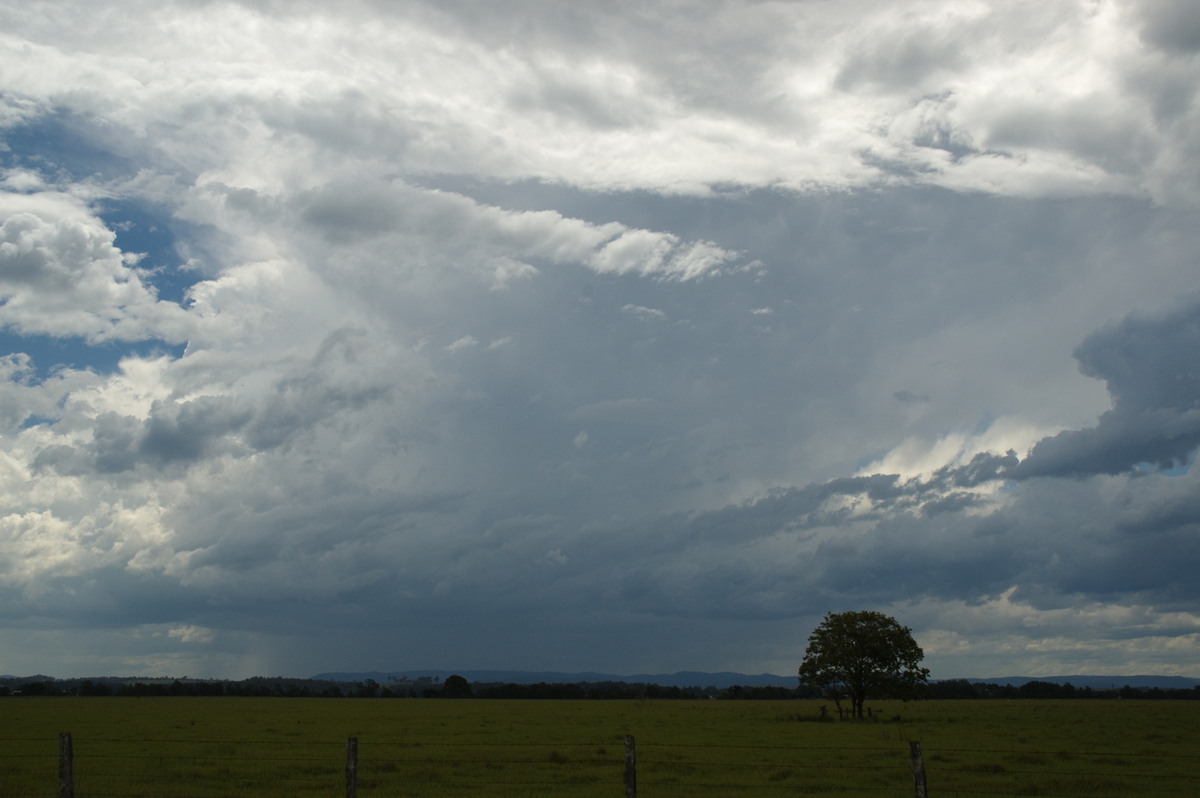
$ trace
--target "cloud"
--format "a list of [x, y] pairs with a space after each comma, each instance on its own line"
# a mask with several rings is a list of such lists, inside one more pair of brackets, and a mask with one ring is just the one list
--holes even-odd
[[79, 201], [62, 193], [49, 191], [32, 193], [0, 192], [0, 301], [0, 323], [24, 334], [47, 334], [57, 336], [80, 336], [92, 343], [154, 339], [175, 343], [185, 340], [191, 326], [186, 314], [175, 304], [159, 300], [136, 267], [137, 259], [126, 255], [114, 246], [114, 234]]
[[[90, 47], [88, 81], [78, 97], [101, 97], [109, 86], [139, 86], [110, 117], [148, 143], [156, 126], [173, 125], [187, 134], [155, 145], [209, 178], [240, 186], [239, 174], [290, 169], [276, 155], [254, 164], [276, 135], [301, 151], [330, 155], [317, 169], [328, 173], [365, 156], [400, 171], [488, 174], [504, 179], [534, 178], [601, 189], [705, 193], [726, 184], [853, 187], [897, 180], [1027, 196], [1149, 192], [1162, 201], [1190, 201], [1186, 178], [1174, 181], [1159, 164], [1190, 152], [1189, 126], [1147, 121], [1140, 85], [1156, 54], [1146, 46], [1186, 52], [1189, 15], [1158, 5], [1128, 9], [1121, 4], [934, 4], [917, 8], [878, 5], [857, 11], [722, 2], [683, 20], [671, 12], [628, 14], [619, 6], [574, 10], [525, 6], [502, 18], [466, 4], [385, 9], [367, 4], [333, 17], [316, 5], [294, 13], [273, 7], [230, 5], [215, 9], [179, 5], [114, 25], [122, 34]], [[46, 27], [40, 19], [10, 15], [10, 52], [22, 30], [54, 43], [36, 45], [41, 71], [17, 70], [8, 79], [19, 97], [44, 102], [74, 80], [72, 26]], [[222, 107], [233, 125], [199, 124], [186, 114], [196, 104]], [[914, 127], [910, 115], [937, 97], [941, 110]], [[364, 36], [361, 20], [382, 12], [390, 21]], [[354, 30], [355, 59], [329, 58], [340, 51]], [[244, 147], [241, 156], [219, 163], [236, 141]], [[168, 16], [188, 24], [163, 27], [153, 21]], [[526, 14], [541, 20], [531, 27], [516, 23]]]
[[[1173, 433], [1186, 426], [1200, 393], [1189, 364], [1194, 360], [1195, 303], [1162, 314], [1133, 316], [1090, 335], [1075, 352], [1085, 372], [1108, 383], [1115, 406], [1092, 427], [1042, 438], [1023, 461], [1015, 454], [978, 453], [919, 477], [877, 474], [780, 490], [756, 500], [660, 525], [658, 545], [626, 579], [627, 597], [647, 611], [672, 615], [727, 614], [746, 619], [788, 615], [796, 604], [838, 606], [845, 601], [888, 603], [893, 595], [925, 595], [926, 614], [947, 603], [1020, 606], [1024, 623], [1005, 633], [992, 621], [987, 632], [950, 622], [956, 636], [1018, 634], [1030, 649], [1058, 650], [1041, 666], [1047, 674], [1070, 660], [1070, 625], [1078, 622], [1080, 600], [1102, 608], [1088, 624], [1107, 627], [1102, 636], [1124, 639], [1112, 615], [1172, 617], [1193, 628], [1197, 617], [1187, 609], [1175, 617], [1169, 607], [1190, 608], [1196, 596], [1189, 574], [1200, 554], [1193, 539], [1200, 520], [1195, 468], [1172, 476], [1134, 469], [1147, 459], [1168, 468], [1195, 454], [1200, 439]], [[1157, 621], [1143, 631], [1132, 623], [1128, 635], [1149, 640], [1160, 634]], [[1075, 649], [1102, 661], [1108, 648], [1081, 644]], [[1139, 424], [1148, 413], [1155, 418], [1179, 417], [1178, 424]], [[1027, 631], [1033, 622], [1047, 630]], [[1175, 632], [1162, 630], [1164, 643]], [[1075, 477], [1064, 485], [1056, 476]]]
[[401, 181], [383, 182], [369, 178], [352, 182], [336, 181], [289, 199], [285, 209], [282, 198], [254, 190], [212, 185], [210, 196], [221, 204], [220, 214], [250, 215], [258, 226], [294, 219], [301, 223], [287, 232], [299, 236], [315, 249], [308, 259], [321, 262], [332, 278], [340, 278], [337, 250], [351, 244], [360, 251], [397, 253], [391, 265], [398, 276], [419, 274], [419, 270], [450, 268], [486, 272], [498, 286], [539, 273], [529, 260], [555, 264], [583, 264], [601, 273], [634, 273], [670, 280], [689, 280], [716, 272], [739, 256], [710, 242], [684, 242], [672, 234], [628, 227], [618, 223], [593, 224], [551, 211], [513, 211], [481, 204], [461, 194], [412, 186]]
[[1038, 442], [1015, 473], [1017, 477], [1057, 475], [1076, 476], [1100, 473], [1111, 474], [1126, 472], [1143, 463], [1167, 470], [1188, 461], [1200, 444], [1200, 377], [1193, 366], [1200, 354], [1200, 303], [1195, 302], [1160, 317], [1132, 317], [1090, 336], [1075, 352], [1085, 374], [1105, 381], [1113, 401], [1113, 409], [1103, 414], [1094, 428], [1066, 431]]
[[1140, 16], [1142, 25], [1141, 34], [1146, 41], [1173, 54], [1185, 56], [1200, 49], [1200, 14], [1193, 8], [1164, 0], [1149, 0], [1133, 7], [1134, 12]]
[[[1197, 652], [1196, 619], [1195, 615], [1155, 611], [1154, 607], [1098, 603], [1043, 610], [1014, 598], [1015, 588], [985, 602], [919, 605], [904, 608], [914, 617], [929, 617], [942, 628], [930, 631], [921, 641], [928, 655], [953, 664], [959, 674], [971, 655], [985, 650], [992, 656], [1018, 652], [1036, 652], [1040, 662], [1037, 670], [1028, 672], [1033, 676], [1058, 676], [1079, 672], [1126, 675], [1142, 671], [1152, 661], [1156, 671], [1178, 676], [1191, 673], [1186, 659]], [[1090, 642], [1081, 646], [1076, 633], [1083, 629]]]
[[473, 336], [465, 336], [446, 346], [447, 351], [453, 352], [465, 349], [476, 347], [478, 345], [478, 341]]
[[664, 311], [654, 308], [648, 308], [630, 304], [625, 305], [620, 308], [621, 312], [631, 314], [647, 320], [665, 319], [666, 315]]
[[1195, 648], [1196, 414], [1196, 71], [1187, 12], [1159, 3], [707, 3], [695, 8], [525, 0], [500, 6], [451, 3], [150, 3], [100, 9], [69, 2], [0, 9], [0, 339], [0, 604], [18, 652], [6, 670], [45, 670], [44, 661], [238, 675], [414, 665], [641, 670], [738, 667], [793, 673], [804, 635], [827, 610], [869, 606], [901, 613], [952, 676], [1096, 663], [1181, 669]]
[[215, 638], [215, 634], [213, 630], [192, 625], [180, 626], [168, 630], [168, 637], [177, 639], [184, 643], [193, 643], [204, 644], [211, 643]]
[[899, 402], [905, 404], [920, 404], [929, 402], [931, 398], [927, 395], [919, 395], [907, 390], [901, 390], [893, 393], [893, 397]]

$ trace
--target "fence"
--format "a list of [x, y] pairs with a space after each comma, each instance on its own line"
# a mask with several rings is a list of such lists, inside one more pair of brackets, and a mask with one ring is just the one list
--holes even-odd
[[[941, 749], [927, 756], [918, 742], [861, 749], [726, 745], [640, 744], [628, 735], [622, 743], [534, 746], [528, 743], [461, 744], [372, 741], [360, 748], [358, 737], [347, 738], [344, 745], [248, 740], [89, 740], [79, 753], [70, 733], [59, 736], [57, 754], [59, 798], [238, 796], [433, 795], [550, 795], [636, 797], [640, 788], [644, 796], [759, 796], [834, 792], [846, 796], [978, 796], [1033, 795], [1075, 798], [1102, 796], [1192, 796], [1200, 793], [1199, 756], [1015, 750]], [[39, 758], [0, 752], [0, 796], [47, 795], [54, 757], [52, 750]], [[20, 779], [16, 759], [35, 766]]]

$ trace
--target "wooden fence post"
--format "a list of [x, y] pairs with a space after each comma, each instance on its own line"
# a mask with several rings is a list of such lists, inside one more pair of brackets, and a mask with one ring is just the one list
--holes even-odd
[[357, 777], [358, 743], [357, 737], [350, 737], [347, 739], [345, 772], [346, 784], [346, 798], [357, 798]]
[[625, 740], [625, 765], [624, 778], [625, 794], [626, 798], [636, 798], [637, 793], [636, 782], [636, 763], [635, 740], [632, 735], [626, 735]]
[[58, 798], [74, 798], [73, 769], [73, 751], [72, 738], [70, 732], [64, 732], [59, 734], [59, 775], [60, 781]]
[[927, 785], [920, 744], [918, 741], [910, 741], [910, 751], [916, 798], [927, 798]]

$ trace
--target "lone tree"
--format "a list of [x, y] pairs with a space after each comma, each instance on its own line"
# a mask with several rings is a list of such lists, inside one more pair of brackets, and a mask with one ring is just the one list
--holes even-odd
[[455, 674], [448, 677], [444, 682], [439, 695], [444, 698], [470, 698], [472, 694], [471, 686], [467, 679], [459, 675]]
[[925, 655], [913, 639], [909, 628], [901, 625], [892, 617], [873, 611], [855, 612], [829, 613], [810, 636], [804, 658], [799, 668], [799, 676], [802, 683], [822, 688], [831, 694], [838, 703], [842, 696], [849, 696], [853, 717], [862, 718], [864, 701], [869, 697], [910, 697], [928, 680], [929, 670], [918, 665]]

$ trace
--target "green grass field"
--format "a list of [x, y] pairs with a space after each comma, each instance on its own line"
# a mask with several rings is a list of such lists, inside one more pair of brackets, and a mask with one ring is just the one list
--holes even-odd
[[55, 795], [58, 788], [58, 734], [72, 733], [76, 795], [85, 798], [104, 796], [288, 796], [292, 798], [345, 795], [346, 738], [359, 738], [358, 791], [359, 796], [623, 796], [624, 735], [635, 735], [640, 797], [800, 795], [913, 796], [909, 740], [921, 742], [931, 798], [958, 796], [1195, 796], [1200, 792], [1200, 701], [1004, 701], [874, 702], [872, 721], [817, 723], [818, 703], [803, 701], [551, 701], [156, 698], [29, 698], [0, 698], [0, 798]]

